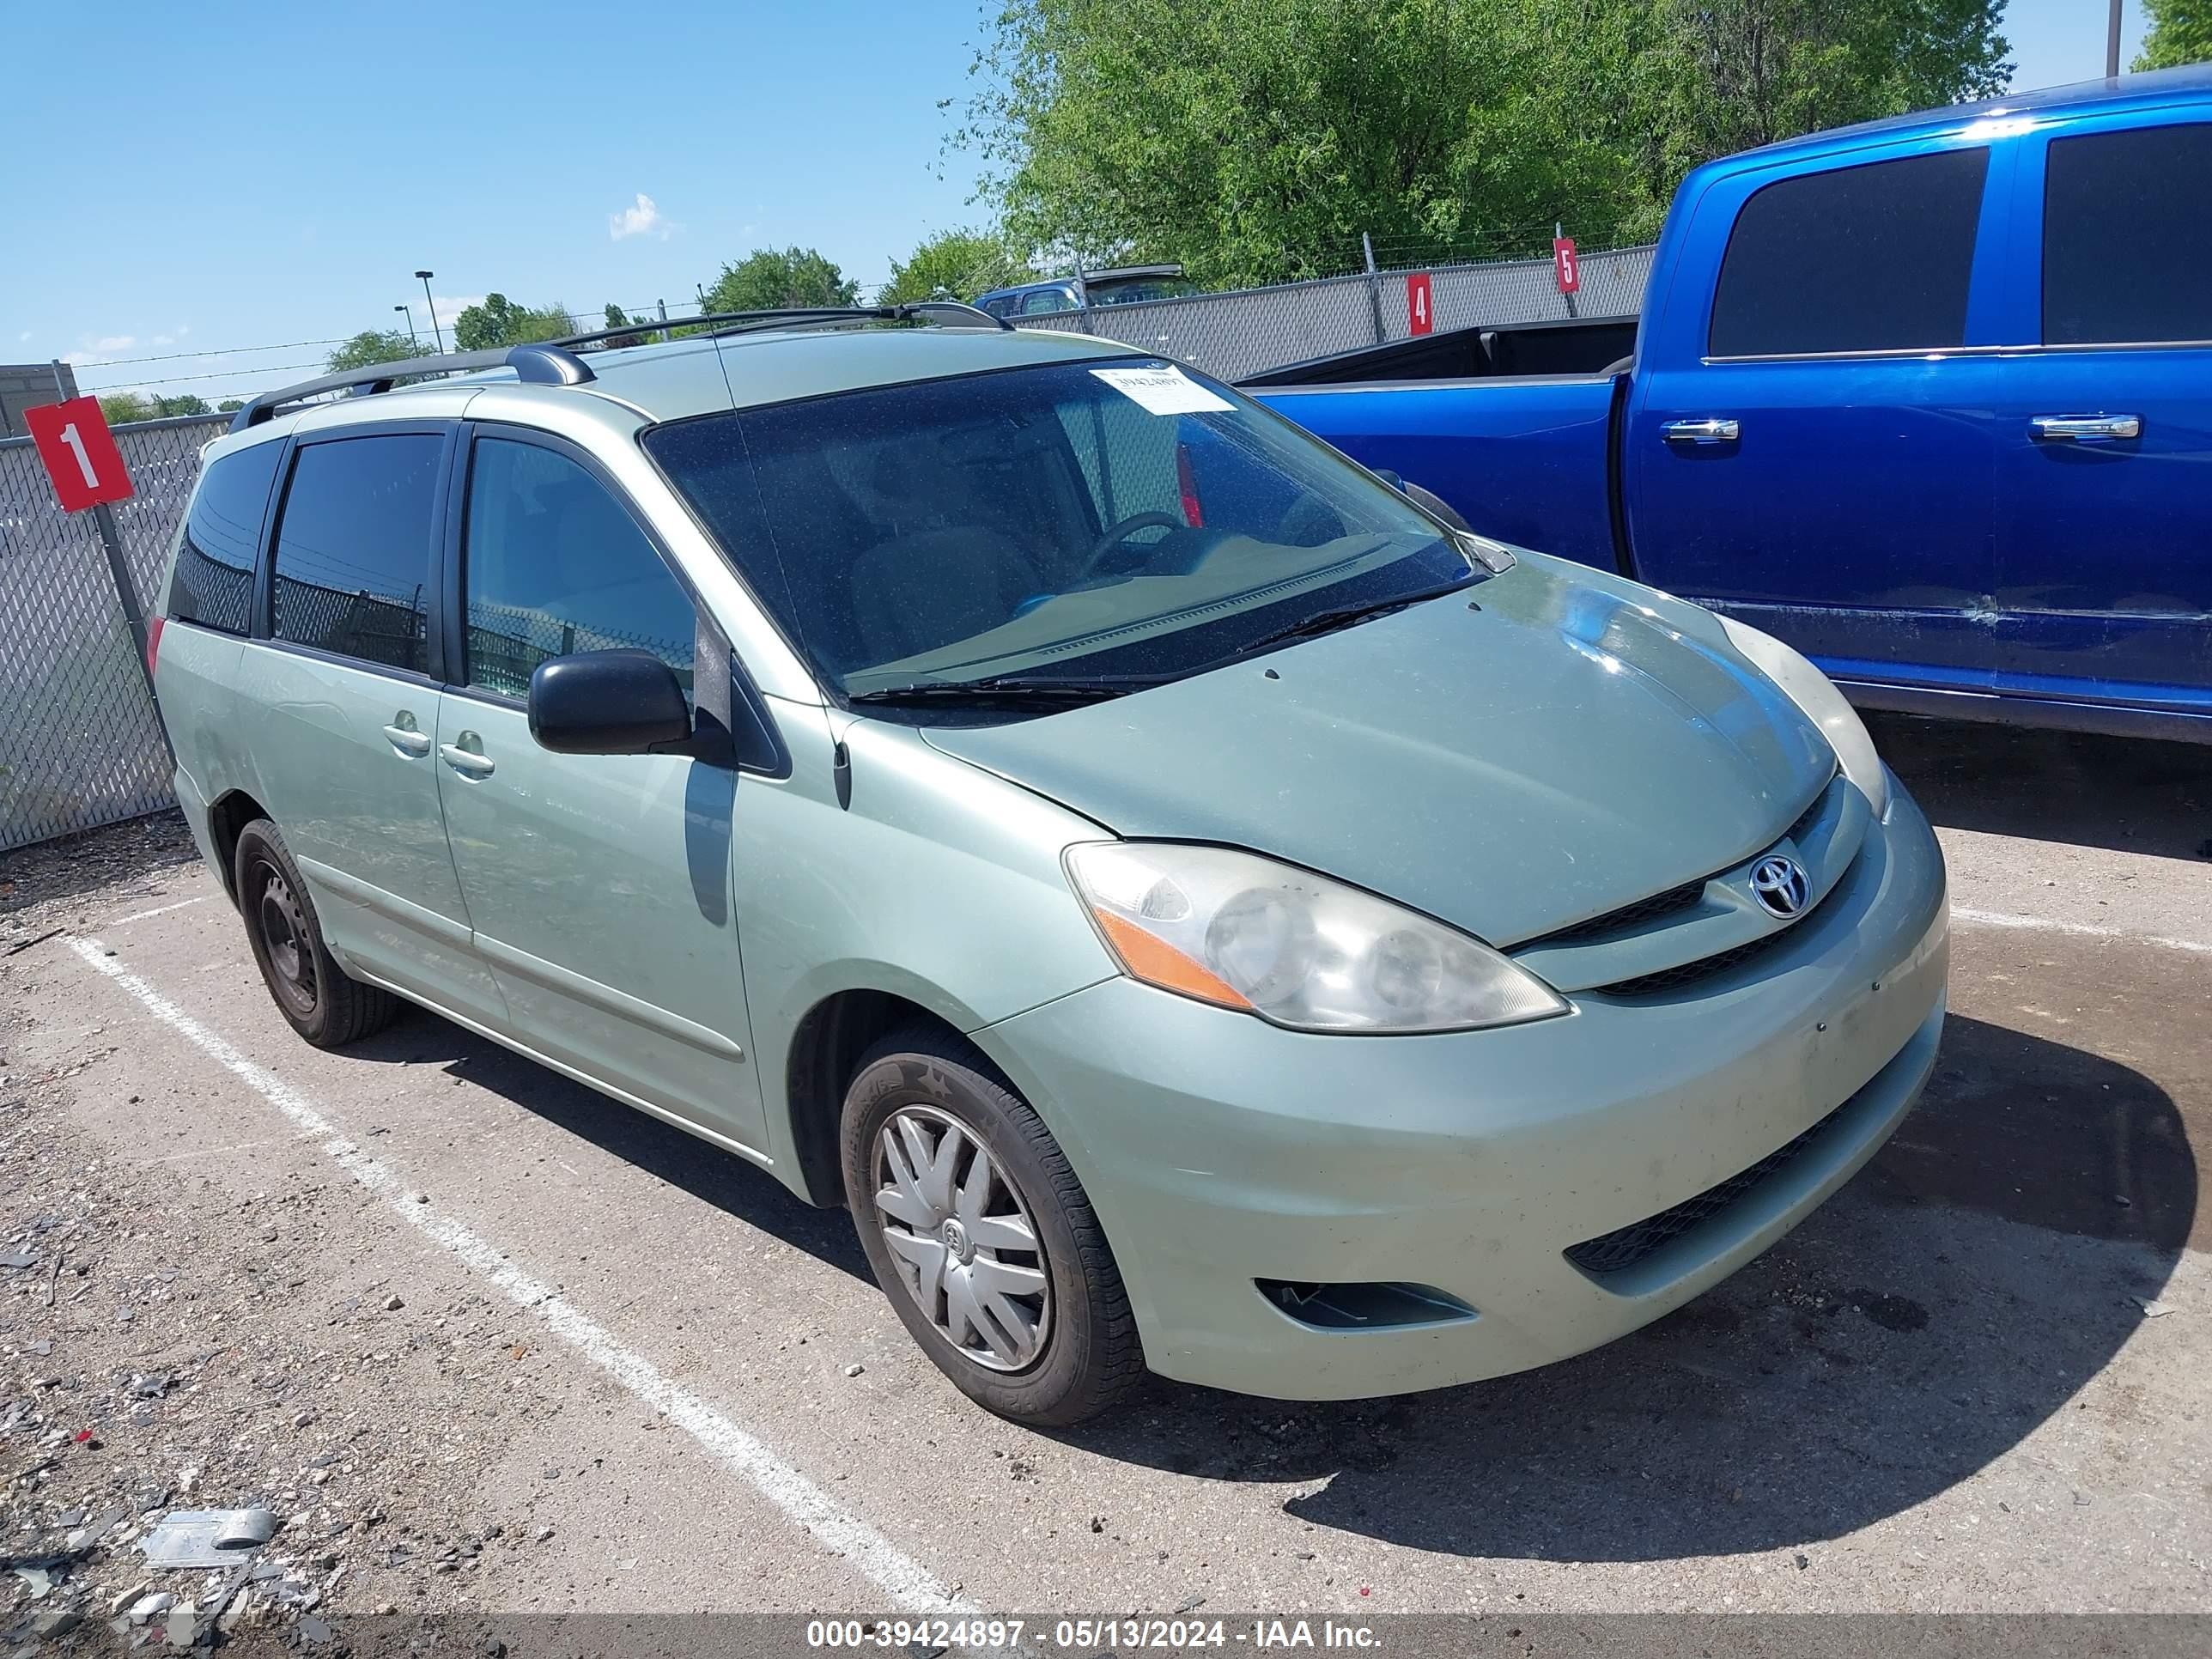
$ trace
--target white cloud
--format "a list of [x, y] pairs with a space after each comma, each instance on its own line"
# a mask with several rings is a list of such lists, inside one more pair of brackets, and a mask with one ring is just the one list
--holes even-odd
[[137, 343], [135, 336], [126, 334], [102, 337], [95, 340], [89, 349], [96, 353], [109, 353], [127, 349]]
[[618, 240], [638, 235], [652, 235], [664, 240], [681, 227], [663, 215], [652, 198], [639, 191], [633, 205], [608, 216], [610, 239]]
[[32, 331], [27, 330], [19, 334], [19, 343], [27, 342], [33, 337]]
[[176, 337], [167, 333], [160, 333], [152, 337], [151, 343], [159, 346], [167, 346], [176, 343]]

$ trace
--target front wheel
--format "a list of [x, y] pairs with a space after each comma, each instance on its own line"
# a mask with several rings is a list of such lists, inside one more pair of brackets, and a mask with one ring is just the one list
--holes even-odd
[[1134, 1320], [1113, 1255], [1079, 1181], [1044, 1124], [970, 1047], [933, 1032], [911, 1030], [884, 1040], [863, 1058], [848, 1088], [842, 1115], [842, 1165], [848, 1200], [872, 1270], [905, 1326], [939, 1368], [969, 1396], [1000, 1415], [1035, 1426], [1066, 1426], [1103, 1411], [1144, 1374]]

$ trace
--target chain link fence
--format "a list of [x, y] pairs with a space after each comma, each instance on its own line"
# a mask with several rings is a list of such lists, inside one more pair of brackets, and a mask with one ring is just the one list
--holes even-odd
[[[169, 759], [91, 514], [63, 514], [28, 439], [0, 440], [0, 850], [156, 810], [172, 800]], [[228, 416], [183, 418], [118, 428], [117, 440], [136, 487], [135, 496], [112, 509], [138, 599], [150, 610], [164, 561], [198, 471], [200, 447], [226, 428]]]
[[[1409, 337], [1408, 269], [1395, 270], [1180, 299], [1116, 304], [1012, 319], [1020, 326], [1079, 331], [1157, 349], [1231, 382], [1282, 365]], [[1655, 249], [1648, 245], [1582, 255], [1579, 288], [1572, 313], [1556, 284], [1549, 259], [1428, 265], [1435, 331], [1586, 318], [1638, 315]]]

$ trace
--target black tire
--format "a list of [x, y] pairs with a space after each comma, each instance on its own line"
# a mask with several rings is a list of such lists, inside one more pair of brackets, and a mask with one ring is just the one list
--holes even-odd
[[337, 963], [324, 942], [313, 901], [275, 823], [266, 819], [256, 819], [240, 831], [234, 856], [234, 884], [255, 959], [280, 1013], [300, 1036], [318, 1048], [334, 1048], [358, 1040], [387, 1025], [400, 1010], [400, 1000], [386, 990], [354, 980]]
[[[1035, 1427], [1066, 1427], [1104, 1411], [1142, 1377], [1146, 1370], [1136, 1325], [1110, 1247], [1076, 1175], [1045, 1125], [977, 1050], [939, 1030], [910, 1028], [880, 1041], [862, 1058], [848, 1089], [842, 1120], [842, 1160], [846, 1192], [860, 1242], [880, 1286], [915, 1340], [963, 1393], [1000, 1416]], [[1035, 1357], [1018, 1370], [993, 1369], [939, 1328], [902, 1276], [876, 1204], [880, 1131], [904, 1107], [953, 1120], [990, 1154], [996, 1173], [1034, 1229], [1048, 1292], [1048, 1317]]]

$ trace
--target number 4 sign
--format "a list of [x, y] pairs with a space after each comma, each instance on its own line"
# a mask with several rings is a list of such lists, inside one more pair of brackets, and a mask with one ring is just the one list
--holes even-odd
[[61, 507], [70, 513], [106, 503], [128, 499], [135, 490], [96, 398], [88, 395], [55, 404], [27, 409], [23, 415]]

